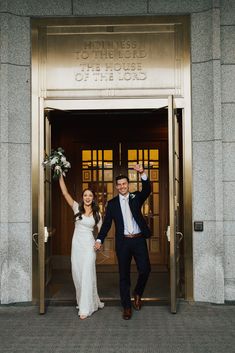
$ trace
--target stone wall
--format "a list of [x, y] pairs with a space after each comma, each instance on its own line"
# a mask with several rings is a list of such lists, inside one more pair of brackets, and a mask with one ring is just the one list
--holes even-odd
[[1, 84], [0, 91], [1, 108], [0, 115], [0, 141], [1, 145], [0, 152], [0, 220], [1, 227], [0, 242], [0, 291], [1, 303], [6, 303], [18, 301], [31, 301], [31, 295], [31, 227], [31, 165], [30, 145], [31, 141], [30, 88], [30, 18], [5, 12], [0, 14], [1, 33], [1, 75], [0, 80]]
[[222, 109], [223, 143], [223, 175], [224, 205], [223, 216], [224, 222], [224, 250], [225, 278], [225, 300], [235, 300], [235, 212], [235, 2], [231, 0], [224, 1], [221, 2], [221, 74], [222, 88], [221, 93]]
[[221, 86], [220, 63], [221, 59], [220, 48], [220, 9], [216, 7], [199, 13], [193, 13], [191, 17], [191, 28], [192, 66], [192, 119], [193, 141], [193, 220], [200, 219], [204, 221], [204, 232], [194, 232], [193, 237], [194, 290], [194, 299], [197, 301], [207, 301], [220, 303], [224, 301], [224, 270], [223, 257], [224, 253], [223, 246], [223, 205], [222, 170], [222, 133], [221, 110]]
[[233, 0], [111, 0], [50, 0], [12, 0], [2, 0], [0, 6], [1, 65], [0, 110], [0, 243], [0, 295], [1, 303], [31, 301], [32, 271], [31, 232], [31, 146], [30, 57], [31, 53], [30, 24], [31, 17], [58, 16], [96, 16], [174, 15], [191, 14], [192, 84], [193, 168], [193, 220], [204, 220], [204, 232], [193, 234], [194, 287], [194, 300], [223, 303], [225, 299], [235, 299], [235, 262], [234, 258], [235, 244], [235, 162], [235, 82], [231, 77], [235, 77], [235, 4]]

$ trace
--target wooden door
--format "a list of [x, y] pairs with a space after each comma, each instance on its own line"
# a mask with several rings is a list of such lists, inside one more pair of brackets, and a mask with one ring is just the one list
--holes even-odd
[[[114, 181], [119, 162], [118, 151], [118, 145], [109, 143], [105, 144], [101, 143], [89, 145], [87, 144], [76, 144], [77, 164], [81, 166], [81, 171], [80, 175], [78, 174], [76, 185], [80, 195], [84, 189], [89, 188], [95, 191], [96, 196], [100, 209], [103, 218], [105, 214], [105, 208], [108, 201], [114, 197], [116, 193]], [[112, 225], [101, 251], [97, 253], [97, 264], [101, 265], [112, 265], [117, 264], [117, 261], [115, 252], [114, 225]]]
[[[117, 193], [115, 185], [115, 176], [121, 173], [128, 176], [130, 180], [130, 191], [141, 190], [141, 181], [132, 167], [138, 163], [143, 165], [150, 179], [152, 187], [152, 193], [143, 205], [142, 211], [151, 230], [152, 236], [148, 241], [150, 260], [152, 265], [167, 265], [167, 255], [165, 231], [168, 217], [167, 215], [168, 199], [163, 196], [168, 194], [167, 171], [167, 146], [165, 142], [136, 142], [134, 143], [98, 144], [99, 145], [77, 145], [77, 152], [78, 160], [77, 164], [82, 166], [81, 173], [77, 180], [77, 186], [80, 194], [84, 188], [91, 188], [96, 192], [98, 201], [103, 218], [107, 201], [114, 197]], [[114, 225], [112, 227], [104, 243], [102, 251], [97, 255], [97, 264], [117, 264], [115, 252]]]
[[163, 141], [161, 142], [149, 142], [127, 143], [122, 146], [122, 161], [125, 170], [130, 180], [130, 191], [141, 190], [141, 181], [137, 174], [132, 167], [138, 163], [142, 164], [150, 180], [152, 192], [143, 205], [142, 210], [152, 234], [151, 238], [147, 240], [151, 264], [154, 265], [167, 265], [167, 248], [165, 232], [168, 218], [167, 209], [168, 211], [168, 201], [165, 196], [168, 190], [167, 175], [167, 143]]
[[[75, 200], [80, 200], [83, 188], [88, 186], [96, 190], [101, 211], [104, 216], [106, 202], [117, 194], [115, 182], [115, 177], [121, 173], [130, 176], [131, 188], [139, 188], [141, 184], [132, 180], [130, 165], [140, 161], [147, 163], [147, 170], [151, 179], [153, 191], [143, 209], [150, 227], [154, 233], [149, 245], [151, 261], [156, 265], [156, 269], [166, 270], [168, 263], [168, 252], [165, 232], [168, 221], [168, 181], [167, 130], [167, 109], [156, 110], [151, 111], [115, 112], [100, 112], [81, 113], [77, 116], [64, 112], [52, 112], [52, 145], [54, 149], [61, 145], [65, 150], [66, 155], [72, 166], [66, 178], [66, 184], [70, 193]], [[53, 183], [53, 225], [57, 229], [53, 244], [53, 258], [55, 268], [70, 268], [70, 258], [71, 244], [74, 225], [73, 215], [70, 208], [63, 199], [57, 183]], [[99, 253], [97, 263], [108, 269], [108, 265], [117, 265], [114, 247], [114, 225], [104, 243], [103, 253]], [[134, 159], [132, 150], [137, 152], [138, 158]], [[137, 121], [144, 121], [144, 127]], [[135, 134], [129, 134], [134, 129]], [[143, 153], [144, 159], [139, 154]]]

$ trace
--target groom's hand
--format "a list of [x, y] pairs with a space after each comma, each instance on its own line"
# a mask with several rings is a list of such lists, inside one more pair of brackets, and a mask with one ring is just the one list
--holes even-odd
[[138, 164], [132, 168], [138, 172], [138, 173], [143, 174], [144, 173], [144, 169], [142, 165]]

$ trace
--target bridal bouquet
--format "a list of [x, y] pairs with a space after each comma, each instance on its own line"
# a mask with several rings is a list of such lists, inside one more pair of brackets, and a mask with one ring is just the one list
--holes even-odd
[[52, 150], [50, 155], [48, 156], [47, 154], [43, 162], [43, 166], [51, 168], [53, 171], [53, 179], [58, 180], [61, 174], [64, 176], [66, 176], [66, 174], [71, 166], [70, 162], [67, 161], [65, 156], [64, 154], [64, 150], [60, 147], [58, 147], [57, 150]]

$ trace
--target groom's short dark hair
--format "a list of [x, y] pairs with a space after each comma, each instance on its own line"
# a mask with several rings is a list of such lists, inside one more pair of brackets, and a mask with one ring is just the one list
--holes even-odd
[[121, 175], [119, 175], [115, 178], [116, 182], [117, 185], [118, 180], [125, 179], [127, 179], [128, 184], [129, 183], [129, 179], [128, 176], [120, 174]]

